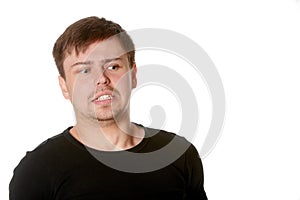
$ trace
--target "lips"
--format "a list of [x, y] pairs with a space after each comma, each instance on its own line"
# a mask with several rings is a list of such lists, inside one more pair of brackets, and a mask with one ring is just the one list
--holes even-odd
[[114, 97], [113, 92], [109, 90], [110, 91], [103, 91], [99, 93], [96, 94], [92, 101], [95, 103], [110, 103]]
[[112, 99], [112, 95], [104, 95], [100, 96], [97, 100], [96, 98], [97, 101], [110, 100]]

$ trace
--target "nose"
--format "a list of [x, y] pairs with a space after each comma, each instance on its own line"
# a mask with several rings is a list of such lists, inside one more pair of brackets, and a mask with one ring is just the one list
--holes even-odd
[[106, 71], [102, 71], [102, 73], [100, 73], [99, 80], [98, 78], [97, 85], [107, 85], [111, 82], [110, 81], [106, 73], [104, 72]]

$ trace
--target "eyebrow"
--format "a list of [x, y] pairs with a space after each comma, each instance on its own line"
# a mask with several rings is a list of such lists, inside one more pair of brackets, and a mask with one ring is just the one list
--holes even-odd
[[92, 61], [85, 61], [83, 62], [77, 62], [75, 63], [70, 66], [71, 68], [78, 65], [88, 65], [92, 63]]
[[[78, 62], [75, 63], [70, 66], [71, 68], [78, 65], [89, 65], [95, 62], [91, 61], [85, 61], [81, 62], [82, 61]], [[107, 63], [112, 61], [121, 60], [121, 57], [117, 57], [115, 58], [105, 59], [100, 62], [104, 63]]]

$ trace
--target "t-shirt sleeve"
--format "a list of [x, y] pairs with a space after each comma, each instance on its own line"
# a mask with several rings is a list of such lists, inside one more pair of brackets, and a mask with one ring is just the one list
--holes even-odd
[[186, 159], [185, 161], [187, 178], [186, 199], [191, 200], [207, 200], [207, 197], [204, 188], [204, 180], [203, 167], [201, 159], [199, 154], [194, 145], [191, 145], [188, 149], [186, 153]]
[[41, 161], [37, 159], [34, 153], [28, 152], [15, 169], [13, 176], [9, 185], [9, 200], [44, 200], [49, 199], [50, 195], [47, 191], [49, 191], [50, 185], [47, 179], [47, 169]]

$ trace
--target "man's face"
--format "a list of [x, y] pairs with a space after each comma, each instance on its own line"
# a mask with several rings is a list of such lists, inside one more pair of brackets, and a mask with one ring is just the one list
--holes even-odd
[[113, 38], [91, 44], [85, 52], [76, 56], [74, 49], [71, 55], [67, 56], [63, 64], [66, 77], [65, 81], [62, 77], [58, 77], [62, 91], [65, 98], [70, 100], [73, 105], [75, 113], [77, 118], [88, 119], [96, 119], [100, 121], [115, 120], [127, 114], [129, 115], [129, 101], [132, 88], [136, 88], [136, 68], [135, 64], [130, 70], [129, 62], [126, 53], [117, 38]]

